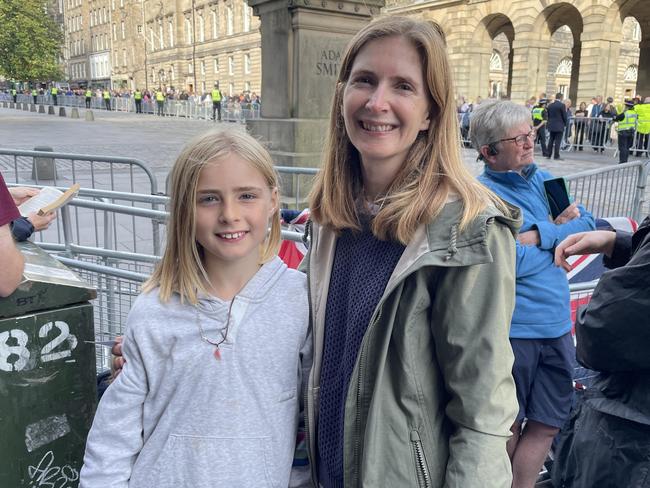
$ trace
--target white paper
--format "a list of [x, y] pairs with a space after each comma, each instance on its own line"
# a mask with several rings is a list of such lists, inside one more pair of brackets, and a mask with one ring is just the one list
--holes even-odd
[[42, 208], [57, 200], [64, 193], [53, 187], [44, 187], [38, 194], [31, 198], [21, 205], [18, 208], [22, 216], [27, 216], [33, 212], [37, 212]]

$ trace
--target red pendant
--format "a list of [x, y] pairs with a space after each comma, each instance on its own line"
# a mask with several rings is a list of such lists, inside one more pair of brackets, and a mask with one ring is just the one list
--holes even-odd
[[219, 348], [216, 348], [214, 352], [214, 356], [216, 360], [220, 360], [221, 358], [221, 354]]

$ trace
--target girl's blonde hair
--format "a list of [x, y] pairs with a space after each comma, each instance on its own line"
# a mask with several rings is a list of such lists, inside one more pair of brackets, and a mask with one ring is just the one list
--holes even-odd
[[[198, 181], [202, 169], [208, 165], [226, 158], [233, 153], [246, 161], [262, 175], [271, 191], [279, 189], [278, 177], [269, 154], [256, 139], [240, 130], [227, 129], [211, 131], [196, 137], [185, 146], [175, 163], [171, 173], [171, 187], [170, 216], [167, 229], [167, 242], [163, 257], [151, 276], [143, 286], [143, 291], [147, 292], [159, 286], [160, 301], [167, 302], [174, 292], [179, 294], [182, 301], [187, 300], [191, 303], [197, 303], [197, 291], [206, 292], [207, 275], [203, 263], [203, 249], [195, 239], [196, 229], [196, 217], [195, 213]], [[271, 229], [260, 249], [260, 264], [267, 262], [277, 254], [281, 236], [280, 211], [279, 204], [271, 219]]]
[[331, 109], [329, 131], [325, 144], [323, 167], [316, 178], [310, 197], [311, 214], [313, 219], [338, 231], [345, 229], [360, 229], [356, 201], [362, 189], [360, 154], [352, 144], [346, 131], [343, 115], [343, 96], [356, 56], [365, 45], [374, 40], [396, 36], [409, 40], [419, 53], [429, 102], [429, 125], [427, 130], [420, 132], [384, 197], [379, 200], [380, 209], [372, 222], [372, 233], [381, 240], [396, 240], [407, 245], [419, 224], [430, 222], [442, 209], [451, 193], [456, 193], [464, 205], [460, 228], [464, 227], [491, 203], [504, 212], [508, 212], [501, 201], [470, 174], [461, 159], [460, 140], [452, 76], [443, 32], [439, 24], [400, 17], [386, 17], [370, 23], [355, 35], [347, 47], [342, 63]]

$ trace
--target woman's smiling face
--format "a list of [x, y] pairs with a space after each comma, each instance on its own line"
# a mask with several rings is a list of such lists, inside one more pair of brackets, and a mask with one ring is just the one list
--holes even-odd
[[343, 116], [348, 137], [360, 154], [364, 174], [378, 169], [383, 174], [390, 174], [394, 177], [404, 161], [419, 132], [427, 129], [429, 125], [429, 97], [423, 74], [423, 66], [418, 52], [412, 42], [401, 36], [391, 36], [370, 41], [359, 51], [352, 65], [349, 79], [346, 84], [343, 96]]

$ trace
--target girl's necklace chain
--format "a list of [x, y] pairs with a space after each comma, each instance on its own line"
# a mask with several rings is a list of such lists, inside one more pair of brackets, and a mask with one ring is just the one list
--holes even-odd
[[224, 328], [220, 330], [221, 335], [221, 339], [217, 341], [211, 339], [206, 335], [201, 323], [200, 319], [199, 310], [196, 306], [196, 319], [200, 334], [201, 339], [205, 342], [216, 347], [214, 353], [215, 359], [220, 360], [221, 358], [221, 354], [219, 349], [220, 345], [226, 341], [228, 335], [233, 305], [236, 297], [233, 297], [230, 303], [228, 310], [226, 324]]

